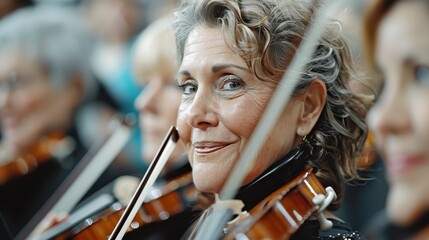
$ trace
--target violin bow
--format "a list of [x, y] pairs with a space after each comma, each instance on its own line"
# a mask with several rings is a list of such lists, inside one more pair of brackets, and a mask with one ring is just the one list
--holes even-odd
[[[326, 7], [323, 12], [316, 8], [315, 16], [309, 25], [295, 54], [290, 64], [278, 85], [268, 106], [256, 127], [254, 132], [238, 162], [236, 163], [220, 193], [220, 199], [224, 200], [234, 198], [250, 167], [254, 162], [272, 128], [275, 124], [291, 97], [300, 79], [301, 74], [305, 66], [303, 63], [307, 63], [316, 50], [318, 42], [321, 37], [328, 22], [329, 16], [328, 14], [341, 8], [350, 1], [333, 0], [326, 4]], [[203, 221], [201, 228], [197, 229], [196, 239], [206, 240], [207, 239], [218, 239], [219, 234], [223, 229], [226, 223], [233, 216], [229, 210], [217, 208], [213, 213], [208, 215]], [[316, 0], [316, 3], [320, 2]]]
[[179, 139], [179, 135], [177, 129], [172, 125], [164, 139], [162, 144], [137, 188], [133, 196], [109, 238], [109, 240], [118, 240], [122, 239], [140, 207], [142, 206], [143, 202], [156, 179], [160, 175], [161, 171], [165, 165], [174, 149], [176, 144]]
[[112, 123], [117, 125], [111, 135], [101, 143], [93, 145], [74, 169], [70, 173], [61, 185], [57, 189], [54, 193], [42, 207], [25, 226], [16, 237], [17, 240], [26, 239], [37, 239], [43, 228], [42, 224], [45, 217], [55, 213], [64, 212], [69, 213], [78, 202], [119, 153], [131, 137], [131, 123], [124, 118], [118, 121], [116, 117]]

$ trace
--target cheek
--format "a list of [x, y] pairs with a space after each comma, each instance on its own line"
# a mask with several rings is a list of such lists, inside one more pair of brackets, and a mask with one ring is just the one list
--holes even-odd
[[13, 99], [13, 105], [16, 111], [22, 114], [29, 114], [36, 113], [38, 109], [40, 109], [44, 104], [44, 99], [45, 93], [42, 91], [37, 91], [37, 89], [34, 90], [36, 91], [30, 91], [24, 90], [16, 93], [16, 95]]
[[[276, 125], [272, 130], [269, 135], [267, 141], [271, 148], [271, 155], [275, 158], [271, 160], [274, 161], [283, 156], [287, 154], [290, 150], [296, 147], [303, 138], [297, 134], [297, 126], [300, 110], [298, 103], [293, 102], [287, 106], [279, 120]], [[265, 148], [268, 149], [268, 147]]]
[[180, 138], [181, 143], [186, 152], [188, 157], [188, 161], [190, 162], [191, 166], [193, 166], [193, 158], [192, 149], [190, 143], [190, 142], [192, 131], [191, 127], [187, 124], [186, 116], [186, 112], [179, 108], [178, 114], [177, 117], [177, 123], [176, 123]]
[[429, 141], [429, 110], [427, 109], [418, 109], [415, 114], [415, 117], [413, 118], [416, 132], [425, 139], [420, 139], [425, 141], [422, 142], [428, 143]]
[[415, 133], [419, 137], [418, 142], [426, 144], [429, 142], [429, 109], [426, 105], [421, 103], [425, 103], [429, 102], [429, 90], [422, 92], [418, 94], [415, 94], [411, 96], [412, 101], [409, 107], [411, 110], [411, 114], [412, 114], [411, 118], [413, 122], [412, 127]]
[[236, 135], [242, 137], [246, 139], [250, 138], [264, 111], [269, 100], [268, 96], [247, 96], [240, 99], [223, 105], [230, 105], [226, 108], [222, 108], [223, 112], [220, 112], [221, 120], [226, 127], [232, 132]]
[[252, 180], [258, 176], [270, 166], [275, 162], [285, 155], [293, 148], [296, 141], [296, 123], [297, 114], [287, 108], [281, 117], [268, 136], [265, 144], [262, 148], [247, 178], [247, 183]]
[[187, 122], [187, 110], [186, 106], [182, 104], [183, 105], [180, 105], [177, 117], [177, 126], [179, 134], [181, 140], [185, 145], [187, 151], [191, 150], [189, 148], [189, 147], [191, 136], [192, 131], [191, 127]]

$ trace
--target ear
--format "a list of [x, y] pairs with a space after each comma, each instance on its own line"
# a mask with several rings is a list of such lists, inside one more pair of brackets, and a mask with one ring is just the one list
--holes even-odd
[[303, 104], [303, 108], [302, 108], [298, 119], [296, 132], [298, 136], [304, 137], [311, 132], [317, 121], [318, 120], [325, 105], [327, 92], [326, 87], [323, 81], [316, 79], [311, 82], [309, 86], [300, 98], [301, 98]]

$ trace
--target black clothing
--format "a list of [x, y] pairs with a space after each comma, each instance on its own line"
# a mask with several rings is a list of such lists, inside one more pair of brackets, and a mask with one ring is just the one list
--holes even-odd
[[335, 215], [347, 222], [354, 229], [363, 232], [364, 228], [368, 223], [368, 221], [375, 216], [373, 215], [385, 207], [388, 186], [384, 172], [384, 162], [379, 158], [367, 169], [359, 170], [359, 175], [365, 180], [353, 180], [346, 185], [344, 196], [340, 209], [334, 213]]
[[361, 234], [356, 231], [353, 231], [348, 224], [341, 222], [336, 220], [330, 219], [333, 223], [332, 229], [325, 231], [321, 231], [319, 228], [319, 222], [316, 220], [309, 220], [305, 222], [291, 238], [290, 240], [308, 240], [312, 239], [317, 240], [365, 240], [365, 238]]
[[245, 206], [245, 210], [249, 211], [251, 209], [272, 193], [290, 181], [302, 171], [304, 170], [308, 162], [302, 159], [308, 159], [309, 155], [308, 150], [305, 145], [301, 145], [283, 158], [279, 160], [271, 166], [253, 181], [240, 189], [235, 198], [242, 200]]
[[367, 239], [372, 240], [396, 240], [409, 239], [416, 235], [423, 230], [429, 226], [429, 212], [424, 213], [415, 223], [408, 227], [400, 227], [390, 222], [384, 209], [376, 214], [371, 220], [370, 218], [368, 224], [363, 232]]

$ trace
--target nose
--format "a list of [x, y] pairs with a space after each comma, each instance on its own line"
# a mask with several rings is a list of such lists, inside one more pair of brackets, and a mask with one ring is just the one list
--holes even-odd
[[149, 83], [143, 89], [137, 97], [134, 103], [135, 107], [140, 113], [145, 112], [150, 112], [154, 113], [158, 112], [156, 101], [156, 100], [159, 90], [157, 86], [153, 84]]
[[204, 89], [199, 88], [187, 112], [187, 123], [194, 128], [199, 128], [197, 129], [205, 130], [210, 127], [214, 127], [218, 125], [219, 121], [217, 114], [215, 110], [216, 108], [214, 105], [216, 104], [214, 98], [210, 92], [211, 91], [204, 91]]
[[389, 135], [395, 135], [407, 133], [411, 130], [411, 124], [409, 118], [410, 114], [408, 106], [409, 102], [403, 89], [398, 89], [396, 90], [386, 90], [376, 103], [370, 110], [367, 118], [370, 129], [374, 132], [377, 137], [384, 138]]

